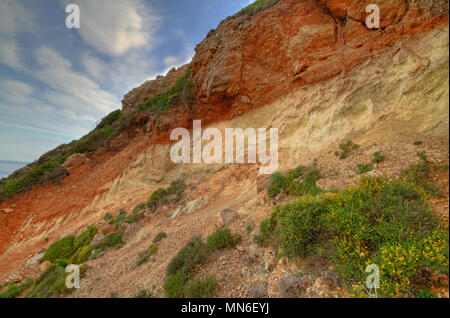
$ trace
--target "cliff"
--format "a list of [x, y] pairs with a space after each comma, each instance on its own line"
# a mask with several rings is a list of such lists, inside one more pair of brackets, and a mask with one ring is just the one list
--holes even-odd
[[[120, 208], [131, 212], [138, 204], [147, 202], [156, 189], [169, 187], [173, 180], [183, 179], [186, 184], [183, 194], [151, 211], [135, 224], [123, 227], [124, 243], [120, 250], [112, 249], [99, 258], [88, 261], [89, 269], [81, 289], [72, 294], [77, 297], [106, 297], [114, 291], [127, 298], [141, 289], [154, 287], [155, 296], [164, 296], [163, 287], [168, 263], [194, 235], [207, 236], [219, 226], [226, 225], [243, 238], [236, 249], [217, 251], [210, 263], [200, 268], [199, 276], [218, 276], [217, 297], [255, 296], [251, 288], [261, 283], [270, 297], [280, 296], [280, 277], [299, 269], [298, 264], [284, 260], [278, 263], [277, 250], [256, 246], [253, 241], [262, 220], [272, 213], [274, 204], [280, 204], [291, 198], [281, 195], [272, 199], [266, 191], [269, 177], [258, 175], [258, 165], [199, 164], [193, 165], [174, 164], [170, 159], [170, 131], [177, 127], [192, 128], [192, 120], [201, 118], [203, 127], [229, 128], [276, 127], [279, 132], [279, 170], [285, 172], [301, 164], [316, 167], [323, 175], [316, 183], [323, 190], [344, 189], [356, 184], [361, 176], [357, 169], [370, 161], [373, 153], [382, 151], [387, 159], [374, 165], [368, 175], [395, 179], [407, 168], [418, 163], [417, 151], [423, 151], [434, 168], [430, 182], [448, 194], [448, 171], [436, 168], [448, 164], [448, 1], [403, 0], [381, 1], [322, 0], [310, 1], [280, 0], [259, 9], [245, 10], [221, 22], [196, 48], [196, 54], [190, 63], [142, 85], [124, 96], [121, 115], [110, 122], [113, 133], [95, 147], [58, 182], [40, 184], [0, 202], [0, 282], [36, 277], [41, 273], [42, 267], [28, 260], [53, 242], [69, 234], [80, 234], [89, 224], [95, 224], [107, 235], [107, 223], [103, 219], [107, 212], [116, 215]], [[304, 295], [326, 297], [343, 296], [342, 286], [333, 282], [332, 288], [314, 280], [305, 282]], [[158, 244], [158, 257], [138, 268], [135, 261], [160, 231], [168, 236]], [[365, 25], [366, 5], [373, 2], [379, 5], [381, 14], [380, 29], [368, 29]], [[435, 213], [448, 222], [448, 199], [447, 195], [429, 201]], [[341, 144], [350, 139], [360, 147], [343, 160], [336, 156]], [[330, 264], [320, 259], [314, 264], [324, 276], [330, 275]], [[233, 217], [228, 220], [226, 210], [234, 211]]]

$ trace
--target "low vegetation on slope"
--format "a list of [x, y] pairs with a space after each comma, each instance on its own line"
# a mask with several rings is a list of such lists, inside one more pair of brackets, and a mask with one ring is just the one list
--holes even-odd
[[257, 0], [252, 3], [244, 8], [234, 15], [232, 16], [227, 17], [226, 20], [243, 16], [250, 18], [259, 12], [267, 9], [271, 7], [276, 4], [279, 0]]
[[426, 181], [430, 172], [430, 165], [423, 153], [419, 153], [420, 163], [404, 171], [401, 179], [390, 181], [384, 178], [362, 178], [358, 186], [335, 193], [323, 193], [316, 196], [306, 193], [294, 201], [276, 207], [272, 215], [260, 224], [260, 233], [255, 240], [262, 245], [273, 245], [278, 247], [279, 255], [293, 258], [319, 255], [328, 259], [337, 273], [347, 284], [349, 295], [365, 296], [362, 286], [353, 282], [364, 282], [367, 276], [366, 267], [372, 263], [380, 268], [380, 286], [379, 295], [387, 297], [398, 297], [408, 295], [422, 295], [430, 282], [429, 277], [435, 272], [449, 274], [449, 248], [448, 225], [444, 225], [433, 213], [428, 203], [429, 196], [439, 195], [435, 188]]
[[122, 116], [120, 110], [116, 110], [105, 117], [92, 132], [78, 140], [68, 144], [64, 144], [43, 155], [36, 161], [29, 164], [25, 167], [16, 171], [7, 178], [0, 179], [0, 202], [18, 193], [21, 193], [29, 190], [35, 186], [40, 184], [58, 182], [68, 175], [67, 170], [61, 166], [69, 156], [76, 153], [86, 154], [96, 149], [100, 146], [105, 146], [110, 138], [117, 131], [117, 127], [112, 125]]
[[180, 298], [184, 297], [193, 298], [212, 297], [217, 284], [216, 280], [212, 277], [207, 277], [205, 280], [195, 276], [198, 270], [199, 265], [205, 264], [212, 253], [217, 250], [234, 247], [241, 241], [241, 237], [232, 233], [228, 228], [219, 228], [207, 238], [206, 243], [199, 237], [194, 238], [186, 244], [170, 262], [167, 269], [167, 277], [164, 285], [164, 289], [167, 297], [174, 298]]
[[[16, 194], [25, 192], [40, 184], [59, 182], [68, 175], [67, 170], [61, 166], [69, 156], [77, 153], [84, 154], [88, 154], [102, 147], [107, 151], [109, 151], [110, 141], [131, 126], [133, 120], [138, 113], [145, 112], [152, 116], [160, 116], [172, 107], [176, 106], [183, 105], [187, 108], [191, 106], [194, 100], [193, 84], [190, 78], [190, 68], [186, 73], [182, 75], [168, 92], [151, 97], [147, 102], [140, 105], [135, 109], [124, 114], [119, 110], [115, 110], [102, 119], [95, 129], [85, 136], [68, 144], [64, 144], [43, 155], [36, 161], [23, 168], [16, 171], [7, 178], [0, 179], [0, 202]], [[144, 128], [148, 120], [148, 118], [143, 122], [139, 122], [140, 128]]]
[[[66, 280], [67, 274], [65, 268], [67, 264], [81, 264], [85, 262], [90, 258], [92, 250], [99, 247], [89, 245], [93, 238], [98, 232], [97, 227], [91, 224], [77, 237], [71, 235], [64, 237], [59, 240], [52, 243], [46, 251], [41, 261], [50, 261], [51, 265], [36, 280], [28, 279], [24, 282], [19, 284], [12, 284], [4, 291], [0, 293], [0, 298], [14, 298], [20, 296], [24, 291], [28, 290], [24, 297], [38, 298], [59, 296], [67, 294], [74, 291], [66, 287]], [[85, 264], [80, 267], [80, 274], [82, 278], [87, 269]]]
[[160, 188], [153, 192], [147, 203], [145, 205], [149, 208], [154, 212], [160, 205], [169, 203], [169, 197], [173, 202], [177, 202], [180, 200], [183, 193], [186, 188], [186, 185], [184, 181], [180, 179], [179, 179], [172, 181], [172, 182], [168, 189]]
[[268, 189], [268, 193], [269, 197], [273, 198], [277, 196], [282, 191], [289, 195], [293, 195], [297, 196], [306, 194], [315, 195], [319, 194], [322, 191], [316, 186], [316, 181], [321, 178], [320, 173], [317, 168], [313, 167], [300, 166], [288, 172], [286, 176], [284, 176], [278, 172], [273, 174], [271, 177]]
[[168, 110], [171, 106], [183, 104], [188, 105], [193, 101], [194, 97], [193, 86], [193, 82], [190, 80], [191, 70], [190, 66], [186, 73], [181, 76], [170, 90], [166, 92], [152, 97], [146, 102], [138, 105], [137, 111], [147, 111], [153, 115], [158, 115]]

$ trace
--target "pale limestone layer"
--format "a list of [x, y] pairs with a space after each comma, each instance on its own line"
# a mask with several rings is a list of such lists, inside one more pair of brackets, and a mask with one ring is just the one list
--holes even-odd
[[[371, 139], [380, 141], [394, 133], [415, 133], [439, 136], [448, 136], [449, 121], [448, 86], [448, 27], [441, 27], [421, 37], [403, 41], [381, 54], [376, 58], [352, 70], [346, 75], [321, 83], [299, 88], [273, 103], [251, 111], [233, 120], [214, 123], [214, 127], [220, 128], [224, 137], [224, 128], [278, 128], [280, 153], [279, 168], [283, 170], [296, 166], [299, 162], [308, 163], [321, 152], [332, 147], [348, 136], [370, 134]], [[223, 164], [173, 164], [170, 159], [170, 147], [166, 145], [155, 145], [150, 148], [114, 182], [109, 193], [105, 197], [106, 201], [112, 199], [116, 193], [137, 187], [152, 188], [168, 184], [172, 180], [183, 175], [188, 175], [192, 178], [208, 177], [227, 165]]]

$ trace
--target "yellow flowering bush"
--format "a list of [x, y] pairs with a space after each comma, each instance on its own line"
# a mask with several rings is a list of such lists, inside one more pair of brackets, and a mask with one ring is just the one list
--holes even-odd
[[[259, 241], [276, 244], [285, 255], [291, 257], [302, 257], [313, 254], [320, 250], [332, 251], [326, 257], [332, 262], [334, 268], [351, 290], [355, 282], [364, 283], [367, 276], [366, 267], [370, 264], [377, 264], [380, 270], [380, 286], [379, 295], [386, 297], [394, 297], [414, 293], [424, 279], [425, 273], [432, 271], [448, 273], [449, 251], [448, 227], [441, 225], [438, 218], [434, 216], [427, 202], [427, 196], [422, 187], [405, 180], [388, 181], [384, 178], [366, 178], [361, 179], [359, 186], [339, 192], [332, 196], [320, 195], [316, 197], [310, 196], [303, 197], [282, 206], [277, 206], [273, 214], [261, 223]], [[353, 294], [360, 295], [361, 285], [358, 289]]]

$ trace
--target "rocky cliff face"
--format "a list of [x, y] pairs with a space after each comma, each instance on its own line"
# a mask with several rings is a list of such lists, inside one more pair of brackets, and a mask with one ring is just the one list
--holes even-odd
[[[190, 112], [190, 117], [202, 119], [207, 122], [239, 116], [251, 109], [271, 102], [295, 88], [327, 80], [339, 75], [346, 74], [353, 68], [375, 57], [385, 49], [394, 45], [401, 38], [428, 31], [443, 23], [448, 23], [448, 18], [445, 14], [448, 3], [444, 1], [413, 1], [409, 0], [381, 1], [368, 1], [334, 0], [312, 1], [280, 0], [275, 5], [252, 16], [251, 12], [224, 20], [215, 30], [210, 31], [204, 41], [197, 45], [195, 55], [191, 63], [197, 103]], [[168, 89], [185, 70], [187, 65], [175, 71], [169, 72], [166, 76], [147, 82], [125, 95], [122, 110], [126, 111], [145, 101], [150, 97]], [[380, 9], [380, 29], [368, 29], [365, 25], [366, 15], [366, 6], [372, 2], [378, 4]]]
[[[202, 119], [205, 127], [210, 124], [222, 130], [228, 127], [275, 127], [279, 129], [279, 169], [283, 171], [301, 164], [315, 164], [324, 175], [318, 184], [325, 189], [347, 187], [359, 178], [354, 167], [368, 161], [375, 151], [384, 150], [388, 159], [374, 168], [373, 175], [383, 174], [393, 178], [403, 169], [417, 162], [416, 150], [426, 151], [431, 161], [437, 164], [448, 164], [448, 17], [446, 13], [448, 2], [416, 0], [364, 1], [339, 0], [307, 1], [281, 0], [274, 5], [255, 14], [241, 14], [224, 21], [197, 46], [195, 56], [190, 64], [195, 97], [192, 107], [176, 107], [161, 115], [155, 116], [136, 112], [131, 119], [128, 129], [116, 138], [119, 151], [90, 155], [79, 165], [72, 165], [70, 173], [60, 184], [44, 185], [0, 203], [0, 283], [10, 278], [37, 275], [41, 270], [39, 266], [26, 261], [52, 242], [65, 235], [79, 233], [89, 224], [100, 224], [105, 214], [123, 208], [130, 211], [138, 204], [147, 201], [153, 191], [180, 177], [187, 179], [188, 187], [178, 203], [165, 205], [153, 214], [149, 214], [134, 227], [126, 230], [126, 242], [120, 250], [111, 250], [101, 258], [88, 262], [90, 267], [82, 288], [74, 296], [106, 296], [117, 290], [120, 296], [131, 296], [141, 288], [156, 286], [155, 295], [163, 296], [162, 286], [168, 262], [192, 235], [207, 235], [224, 222], [244, 238], [238, 249], [222, 252], [201, 272], [220, 275], [218, 296], [250, 296], [250, 286], [263, 282], [269, 296], [278, 296], [277, 283], [280, 276], [292, 270], [292, 264], [276, 263], [275, 252], [255, 247], [248, 229], [251, 224], [256, 225], [272, 211], [273, 203], [266, 193], [267, 178], [259, 176], [257, 165], [176, 165], [170, 161], [168, 132], [175, 127], [190, 127], [193, 119]], [[189, 67], [185, 66], [136, 88], [124, 96], [123, 113], [133, 113], [137, 106], [153, 96], [166, 92]], [[136, 268], [135, 260], [139, 252], [146, 249], [155, 235], [162, 230], [169, 235], [159, 246], [158, 258], [151, 264]], [[381, 10], [381, 29], [371, 30], [364, 25], [366, 4], [376, 2]], [[344, 161], [334, 157], [339, 143], [350, 138], [360, 145], [359, 151]], [[433, 202], [437, 212], [448, 218], [448, 199]], [[448, 171], [446, 175], [436, 174], [434, 182], [444, 188], [448, 185]], [[221, 216], [226, 208], [236, 212], [231, 221], [224, 220]], [[341, 295], [337, 289], [310, 295], [329, 296]], [[323, 288], [313, 282], [311, 290]], [[423, 142], [419, 149], [413, 143], [419, 140]], [[144, 124], [148, 133], [141, 131]]]
[[140, 104], [145, 102], [151, 97], [165, 92], [169, 90], [175, 83], [187, 70], [188, 65], [172, 69], [164, 76], [159, 75], [156, 79], [147, 81], [140, 86], [132, 90], [125, 95], [122, 101], [122, 111], [125, 112], [129, 111], [133, 108]]
[[[367, 14], [365, 10], [370, 1], [287, 1], [280, 1], [267, 11], [263, 11], [250, 18], [245, 15], [222, 22], [216, 30], [209, 33], [206, 39], [197, 46], [195, 56], [192, 62], [192, 78], [195, 84], [197, 97], [202, 105], [211, 105], [229, 115], [234, 116], [241, 114], [249, 109], [264, 105], [294, 88], [323, 81], [348, 72], [353, 68], [373, 58], [384, 49], [391, 46], [402, 37], [426, 31], [441, 23], [448, 21], [448, 17], [434, 16], [429, 12], [422, 9], [420, 3], [402, 0], [392, 1], [378, 1], [381, 14], [380, 29], [369, 29], [364, 25]], [[206, 111], [200, 110], [198, 116], [205, 116]]]

